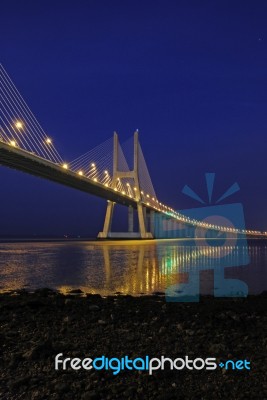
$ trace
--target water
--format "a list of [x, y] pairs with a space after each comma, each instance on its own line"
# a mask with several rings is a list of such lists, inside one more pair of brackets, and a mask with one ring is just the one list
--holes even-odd
[[[0, 292], [22, 288], [31, 290], [42, 287], [48, 287], [59, 290], [65, 293], [69, 290], [79, 288], [86, 292], [106, 295], [118, 292], [136, 295], [157, 292], [164, 292], [166, 288], [179, 282], [186, 283], [188, 279], [188, 273], [198, 265], [201, 267], [200, 280], [201, 294], [213, 294], [214, 265], [215, 261], [226, 255], [229, 267], [225, 269], [225, 278], [237, 278], [243, 281], [248, 285], [250, 294], [258, 294], [267, 289], [267, 241], [252, 240], [247, 246], [241, 245], [237, 253], [231, 246], [207, 247], [201, 245], [194, 247], [189, 246], [185, 240], [176, 240], [146, 241], [121, 241], [99, 242], [95, 241], [37, 242], [24, 242], [0, 243]], [[249, 252], [250, 260], [248, 265], [243, 265], [245, 252]]]

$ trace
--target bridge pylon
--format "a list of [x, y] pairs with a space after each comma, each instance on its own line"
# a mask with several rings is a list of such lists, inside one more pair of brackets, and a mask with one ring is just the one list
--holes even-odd
[[135, 198], [137, 202], [137, 209], [139, 228], [139, 232], [133, 232], [133, 210], [132, 206], [129, 206], [128, 211], [128, 232], [111, 232], [114, 207], [116, 203], [109, 200], [107, 202], [107, 207], [104, 224], [103, 231], [98, 233], [98, 238], [103, 239], [113, 238], [122, 239], [153, 239], [153, 234], [147, 230], [146, 215], [146, 209], [142, 202], [139, 178], [139, 148], [138, 131], [135, 131], [134, 136], [134, 168], [130, 171], [123, 171], [118, 169], [118, 134], [114, 131], [113, 146], [113, 173], [111, 187], [115, 190], [118, 179], [127, 178], [132, 178], [135, 186]]

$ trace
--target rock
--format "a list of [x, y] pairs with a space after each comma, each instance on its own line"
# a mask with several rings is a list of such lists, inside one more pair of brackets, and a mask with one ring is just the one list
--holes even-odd
[[[102, 299], [102, 296], [100, 294], [96, 294], [86, 293], [86, 297], [89, 299], [94, 299], [92, 300], [99, 299], [97, 300]], [[111, 298], [113, 298], [112, 295]]]
[[57, 294], [55, 292], [55, 291], [49, 288], [39, 288], [41, 289], [37, 289], [35, 292], [38, 296], [45, 297]]
[[54, 387], [55, 389], [55, 391], [62, 393], [67, 392], [69, 390], [69, 386], [65, 383], [63, 382], [59, 382], [57, 383], [56, 383]]
[[71, 290], [67, 293], [74, 294], [83, 294], [83, 291], [80, 289], [73, 289]]
[[130, 398], [130, 399], [134, 398], [134, 396], [136, 392], [136, 388], [132, 386], [130, 386], [130, 387], [126, 389], [127, 390], [123, 392], [123, 394], [125, 397], [126, 398]]
[[177, 330], [180, 331], [184, 330], [183, 324], [182, 323], [178, 323], [176, 326]]
[[186, 335], [193, 336], [195, 333], [195, 331], [191, 329], [186, 329], [185, 332]]
[[13, 388], [19, 387], [20, 386], [27, 385], [30, 379], [30, 376], [28, 375], [24, 376], [21, 376], [14, 379], [11, 379], [9, 382], [9, 386]]
[[45, 303], [43, 301], [39, 300], [35, 299], [37, 300], [30, 300], [25, 303], [26, 306], [32, 309], [38, 309], [45, 306]]
[[82, 400], [99, 400], [101, 399], [98, 395], [96, 391], [92, 390], [94, 391], [88, 391], [82, 394], [81, 399]]
[[22, 353], [18, 352], [20, 353], [15, 353], [11, 354], [10, 359], [8, 366], [10, 368], [12, 368], [18, 365], [19, 362], [23, 360]]
[[41, 357], [45, 357], [51, 353], [53, 349], [50, 341], [44, 341], [46, 342], [41, 342], [34, 346], [29, 350], [23, 354], [23, 358], [31, 360], [35, 360]]
[[88, 307], [89, 311], [99, 311], [100, 309], [101, 308], [97, 305], [91, 305]]
[[211, 355], [212, 356], [217, 355], [221, 356], [225, 355], [226, 349], [224, 345], [220, 343], [218, 344], [211, 344], [209, 347], [209, 351]]

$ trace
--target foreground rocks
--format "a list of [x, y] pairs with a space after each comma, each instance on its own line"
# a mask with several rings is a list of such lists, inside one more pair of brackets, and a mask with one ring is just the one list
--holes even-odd
[[[164, 297], [157, 295], [134, 298], [130, 296], [112, 296], [103, 299], [98, 295], [88, 295], [84, 297], [77, 291], [65, 296], [46, 289], [30, 294], [23, 291], [11, 294], [0, 295], [0, 333], [1, 353], [0, 366], [1, 370], [0, 399], [61, 399], [65, 400], [146, 399], [263, 399], [267, 398], [266, 356], [267, 352], [267, 295], [243, 299], [224, 299], [202, 298], [200, 303], [166, 303]], [[127, 355], [131, 358], [150, 356], [157, 357], [183, 358], [187, 355], [191, 358], [217, 357], [218, 362], [228, 359], [246, 359], [251, 361], [251, 370], [234, 370], [216, 369], [215, 371], [195, 370], [155, 371], [151, 377], [147, 371], [122, 371], [115, 377], [111, 371], [55, 370], [54, 365], [55, 355], [62, 352], [65, 357], [94, 358], [102, 355], [119, 358]]]

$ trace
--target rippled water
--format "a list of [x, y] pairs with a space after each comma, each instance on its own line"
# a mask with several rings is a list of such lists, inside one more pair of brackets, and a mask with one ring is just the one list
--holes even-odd
[[[186, 241], [180, 240], [142, 241], [122, 241], [98, 242], [94, 241], [42, 242], [32, 242], [0, 243], [0, 290], [3, 291], [21, 288], [33, 289], [43, 287], [58, 289], [65, 292], [70, 289], [79, 288], [87, 292], [105, 295], [119, 292], [137, 295], [141, 293], [164, 292], [166, 288], [179, 282], [187, 282], [190, 271], [200, 268], [200, 286], [202, 294], [212, 294], [214, 289], [214, 261], [226, 256], [228, 266], [225, 270], [225, 279], [238, 278], [248, 285], [250, 294], [257, 294], [267, 289], [267, 242], [254, 240], [250, 242], [248, 246], [240, 246], [238, 252], [230, 246], [207, 247], [203, 246], [189, 246]], [[243, 255], [248, 251], [251, 260], [248, 265], [241, 265], [244, 261]]]

